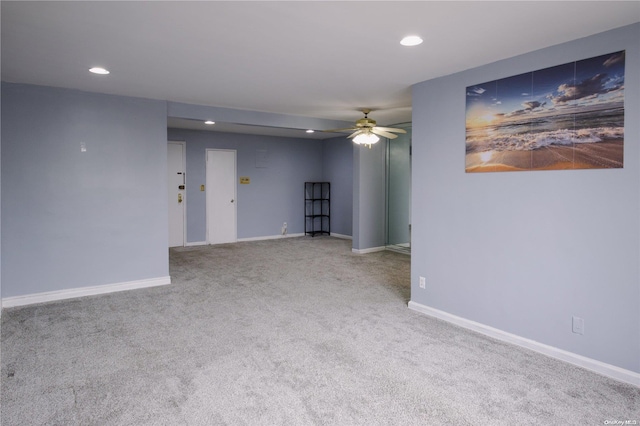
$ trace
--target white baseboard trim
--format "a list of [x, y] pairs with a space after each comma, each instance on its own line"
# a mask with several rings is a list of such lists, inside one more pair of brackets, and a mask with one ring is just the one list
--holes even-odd
[[[262, 236], [258, 237], [238, 238], [237, 241], [238, 242], [256, 241], [277, 239], [302, 237], [306, 235], [303, 233], [296, 233], [292, 234], [280, 235]], [[190, 246], [198, 246], [207, 245], [207, 241], [203, 241], [199, 242], [189, 242], [185, 243], [185, 247]], [[343, 235], [344, 234], [331, 233], [330, 236], [338, 238], [351, 240], [353, 236]]]
[[411, 252], [409, 251], [398, 249], [397, 249], [390, 247], [386, 247], [386, 250], [401, 254], [403, 254], [409, 256], [411, 255]]
[[335, 233], [331, 232], [330, 235], [330, 236], [342, 239], [352, 240], [352, 236]]
[[207, 242], [205, 241], [200, 241], [198, 242], [187, 242], [185, 243], [185, 247], [192, 246], [200, 246], [207, 245]]
[[408, 304], [409, 309], [428, 315], [499, 340], [505, 342], [529, 349], [542, 354], [592, 371], [608, 377], [640, 387], [640, 373], [638, 373], [570, 352], [544, 344], [519, 336], [439, 310], [411, 301]]
[[39, 303], [54, 301], [115, 292], [129, 290], [172, 284], [170, 276], [162, 277], [139, 280], [119, 283], [69, 289], [47, 292], [3, 298], [1, 303], [3, 308], [23, 306]]
[[301, 237], [305, 235], [304, 233], [298, 233], [296, 234], [275, 235], [269, 236], [253, 237], [245, 238], [241, 238], [237, 239], [238, 242], [255, 241], [268, 240], [277, 239], [288, 238]]
[[358, 249], [352, 248], [352, 252], [356, 254], [366, 254], [376, 252], [383, 251], [387, 248], [384, 246], [380, 246], [382, 247], [377, 247], [362, 249]]

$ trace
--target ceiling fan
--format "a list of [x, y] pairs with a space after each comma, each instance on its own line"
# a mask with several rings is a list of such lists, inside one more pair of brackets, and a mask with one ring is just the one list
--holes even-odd
[[352, 131], [353, 133], [346, 138], [353, 138], [353, 143], [367, 145], [371, 149], [371, 145], [379, 141], [379, 137], [377, 135], [390, 139], [395, 139], [398, 135], [393, 133], [406, 133], [405, 129], [376, 126], [376, 121], [367, 117], [371, 110], [369, 109], [361, 109], [364, 114], [364, 118], [357, 120], [353, 127], [339, 129], [325, 130], [325, 132], [341, 132]]

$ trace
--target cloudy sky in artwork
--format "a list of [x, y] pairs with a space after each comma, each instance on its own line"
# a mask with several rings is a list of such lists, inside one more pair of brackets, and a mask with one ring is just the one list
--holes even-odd
[[619, 107], [623, 107], [625, 51], [613, 53], [552, 67], [468, 87], [466, 95], [467, 101], [466, 108], [467, 128], [479, 127], [515, 121], [540, 118], [547, 116]]

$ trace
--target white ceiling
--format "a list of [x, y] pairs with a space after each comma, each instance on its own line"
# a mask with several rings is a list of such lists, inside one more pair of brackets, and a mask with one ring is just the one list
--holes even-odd
[[[280, 2], [264, 1], [135, 2], [51, 1], [39, 2], [1, 1], [2, 80], [212, 106], [348, 121], [362, 118], [358, 110], [365, 107], [377, 110], [370, 115], [382, 126], [411, 120], [411, 85], [419, 82], [640, 21], [640, 1], [542, 1], [532, 2], [510, 1], [410, 1], [329, 1], [319, 2], [297, 1]], [[399, 45], [401, 37], [415, 33], [425, 40], [421, 46], [410, 48]], [[99, 77], [86, 71], [93, 66], [107, 67], [112, 74]]]

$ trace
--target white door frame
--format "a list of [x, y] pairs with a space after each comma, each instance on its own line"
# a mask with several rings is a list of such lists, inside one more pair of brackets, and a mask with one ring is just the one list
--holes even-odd
[[[182, 207], [183, 225], [183, 237], [182, 246], [184, 247], [186, 244], [187, 235], [186, 222], [187, 214], [186, 210], [187, 204], [187, 192], [185, 188], [183, 195]], [[181, 145], [182, 153], [182, 160], [183, 180], [186, 188], [186, 141], [175, 141], [169, 140], [167, 144], [172, 144]], [[167, 181], [167, 185], [171, 184]], [[168, 193], [169, 188], [167, 188]], [[167, 201], [170, 202], [170, 200]]]
[[237, 187], [234, 182], [237, 182], [237, 150], [231, 149], [219, 149], [207, 148], [205, 151], [205, 181], [207, 185], [205, 193], [205, 217], [206, 223], [205, 236], [207, 244], [212, 244], [210, 237], [210, 232], [209, 213], [208, 209], [209, 203], [209, 199], [211, 196], [208, 180], [209, 172], [208, 155], [210, 151], [223, 152], [231, 152], [234, 156], [234, 174], [233, 197], [234, 219], [233, 242], [237, 242]]

